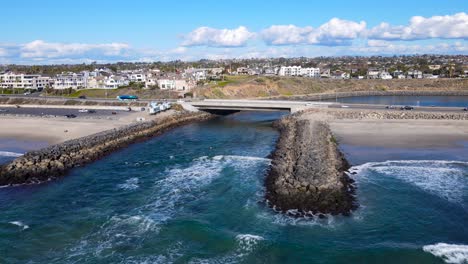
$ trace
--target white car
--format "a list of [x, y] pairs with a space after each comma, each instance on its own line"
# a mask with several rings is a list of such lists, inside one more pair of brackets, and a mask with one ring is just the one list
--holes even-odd
[[80, 113], [87, 113], [90, 111], [87, 109], [81, 109], [77, 111]]
[[32, 93], [28, 91], [29, 92], [25, 92], [24, 95], [30, 95]]

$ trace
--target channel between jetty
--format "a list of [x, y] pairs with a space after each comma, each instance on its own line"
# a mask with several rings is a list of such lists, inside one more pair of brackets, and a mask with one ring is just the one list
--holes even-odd
[[212, 115], [201, 112], [194, 113], [188, 112], [180, 112], [164, 118], [129, 125], [122, 127], [67, 141], [36, 151], [31, 151], [7, 164], [0, 167], [0, 185], [32, 184], [51, 180], [65, 175], [70, 169], [87, 164], [99, 159], [108, 154], [140, 140], [160, 134], [172, 128], [192, 122], [209, 119]]

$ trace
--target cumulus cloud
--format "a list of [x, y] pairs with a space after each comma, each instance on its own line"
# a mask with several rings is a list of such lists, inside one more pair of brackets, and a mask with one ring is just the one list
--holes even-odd
[[274, 25], [262, 31], [260, 35], [265, 42], [270, 45], [308, 44], [325, 45], [347, 45], [351, 44], [350, 41], [359, 37], [366, 31], [366, 22], [363, 21], [359, 22], [350, 21], [337, 18], [334, 18], [329, 21], [316, 28], [310, 26], [304, 27], [298, 27], [294, 25]]
[[244, 26], [240, 26], [235, 29], [219, 29], [207, 27], [200, 27], [194, 30], [188, 34], [184, 37], [185, 41], [181, 44], [184, 46], [199, 46], [222, 47], [240, 47], [245, 45], [247, 41], [254, 37], [255, 34], [251, 32]]
[[280, 45], [299, 44], [304, 42], [307, 34], [311, 33], [314, 29], [311, 27], [305, 27], [301, 28], [294, 25], [274, 25], [262, 31], [260, 35], [267, 44], [272, 45]]
[[124, 43], [95, 44], [71, 43], [50, 43], [40, 40], [36, 40], [25, 44], [20, 47], [20, 56], [23, 58], [56, 58], [69, 57], [82, 56], [88, 54], [107, 56], [122, 56], [129, 49], [129, 45]]
[[468, 39], [468, 14], [462, 12], [452, 15], [438, 16], [434, 16], [427, 18], [420, 16], [415, 16], [410, 19], [409, 24], [405, 26], [399, 25], [394, 26], [384, 22], [370, 29], [367, 36], [372, 39], [393, 40], [418, 40], [434, 38], [451, 39]]

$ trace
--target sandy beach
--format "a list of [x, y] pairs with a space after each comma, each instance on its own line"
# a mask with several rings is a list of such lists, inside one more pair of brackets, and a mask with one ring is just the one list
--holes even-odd
[[4, 138], [34, 141], [44, 141], [50, 144], [56, 144], [64, 141], [89, 135], [110, 129], [116, 128], [136, 122], [138, 117], [142, 117], [147, 120], [164, 117], [171, 114], [171, 110], [154, 116], [150, 116], [146, 113], [138, 112], [126, 113], [112, 119], [102, 118], [76, 118], [70, 119], [63, 117], [49, 118], [14, 116], [0, 116], [0, 122], [1, 126], [0, 133], [0, 138]]
[[462, 120], [412, 120], [334, 120], [330, 122], [331, 129], [337, 138], [340, 144], [345, 144], [372, 147], [399, 148], [425, 148], [454, 147], [458, 146], [464, 141], [468, 141], [468, 121]]

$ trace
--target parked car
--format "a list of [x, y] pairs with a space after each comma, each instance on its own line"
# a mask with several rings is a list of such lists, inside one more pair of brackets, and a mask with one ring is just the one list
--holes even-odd
[[76, 118], [77, 116], [73, 114], [69, 114], [65, 115], [67, 118]]
[[463, 108], [463, 111], [468, 111], [468, 107], [464, 107], [466, 108]]
[[86, 96], [82, 95], [82, 96], [77, 97], [80, 99], [86, 99]]
[[405, 106], [400, 108], [402, 110], [412, 110], [415, 108], [411, 106]]
[[88, 110], [88, 113], [96, 113], [96, 110]]
[[396, 109], [396, 106], [392, 105], [388, 105], [390, 106], [387, 106], [384, 108], [389, 109]]
[[28, 91], [23, 94], [25, 95], [30, 95], [31, 93], [32, 92]]
[[86, 109], [81, 109], [77, 111], [80, 113], [87, 113], [90, 111]]

